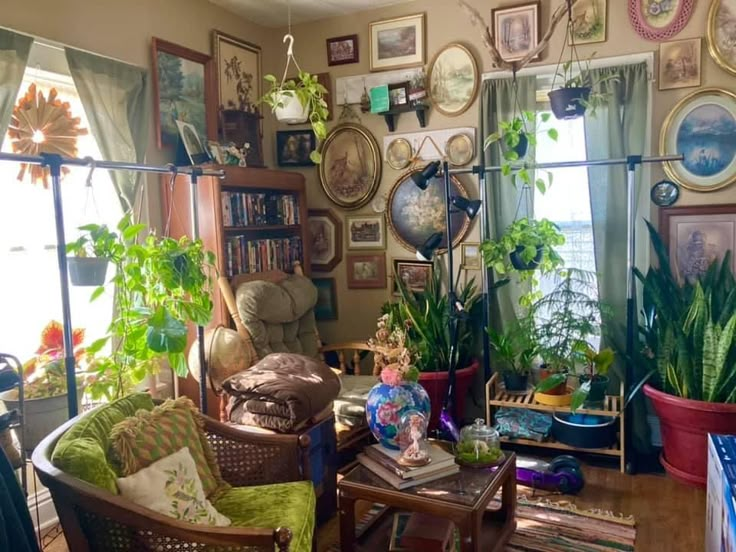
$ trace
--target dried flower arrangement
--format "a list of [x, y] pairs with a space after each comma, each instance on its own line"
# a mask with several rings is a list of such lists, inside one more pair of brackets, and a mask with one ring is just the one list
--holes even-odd
[[404, 329], [397, 328], [390, 332], [390, 314], [385, 314], [377, 319], [377, 330], [374, 338], [369, 339], [369, 343], [374, 350], [374, 355], [376, 366], [380, 371], [380, 378], [383, 383], [392, 386], [396, 386], [406, 383], [418, 381], [419, 372], [413, 363], [414, 354], [406, 345], [406, 333]]

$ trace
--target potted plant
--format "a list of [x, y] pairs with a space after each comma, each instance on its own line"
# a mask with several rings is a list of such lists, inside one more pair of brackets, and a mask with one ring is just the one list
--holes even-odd
[[116, 235], [105, 226], [93, 225], [87, 225], [79, 228], [84, 232], [76, 241], [66, 245], [66, 251], [68, 255], [74, 255], [67, 258], [70, 278], [73, 285], [80, 286], [101, 286], [105, 281], [109, 260], [105, 255], [109, 244], [116, 239]]
[[[325, 139], [327, 134], [326, 122], [329, 112], [324, 96], [327, 92], [326, 88], [318, 82], [318, 77], [300, 70], [297, 80], [286, 80], [279, 83], [275, 76], [270, 74], [264, 77], [271, 87], [269, 91], [264, 95], [261, 101], [270, 106], [278, 121], [290, 124], [301, 124], [309, 120], [318, 142]], [[316, 150], [310, 153], [310, 159], [316, 164], [321, 163], [321, 154]]]
[[584, 65], [578, 61], [578, 72], [574, 72], [572, 60], [564, 63], [556, 74], [555, 81], [558, 76], [563, 84], [558, 88], [553, 88], [548, 94], [551, 109], [556, 118], [561, 120], [579, 118], [587, 113], [595, 117], [596, 109], [604, 103], [608, 95], [600, 91], [601, 85], [606, 82], [618, 80], [617, 75], [611, 75], [594, 80], [589, 69], [590, 60], [586, 60]]
[[490, 345], [496, 352], [502, 364], [501, 371], [506, 391], [525, 392], [528, 386], [528, 380], [532, 365], [538, 354], [538, 347], [533, 330], [530, 326], [534, 321], [527, 317], [513, 324], [504, 333], [496, 332], [491, 328], [487, 328]]
[[651, 382], [644, 386], [644, 392], [649, 397], [660, 420], [664, 450], [661, 460], [668, 474], [679, 481], [704, 487], [706, 479], [708, 433], [733, 434], [736, 430], [736, 372], [733, 368], [736, 357], [736, 282], [731, 268], [732, 258], [729, 251], [720, 262], [714, 260], [705, 274], [693, 282], [680, 282], [672, 271], [667, 249], [656, 230], [647, 222], [652, 245], [658, 259], [658, 267], [650, 267], [645, 277], [638, 269], [635, 273], [643, 288], [643, 323], [640, 329], [643, 353], [637, 357], [644, 363], [645, 378]]
[[597, 352], [590, 344], [585, 343], [580, 346], [578, 354], [585, 366], [583, 374], [579, 374], [579, 386], [573, 393], [570, 409], [574, 412], [583, 405], [592, 406], [600, 404], [604, 401], [609, 382], [608, 372], [614, 362], [614, 353], [612, 349], [607, 347]]

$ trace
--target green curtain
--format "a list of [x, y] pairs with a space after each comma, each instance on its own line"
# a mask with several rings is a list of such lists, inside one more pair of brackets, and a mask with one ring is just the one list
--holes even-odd
[[[101, 153], [105, 160], [114, 161], [140, 163], [144, 162], [148, 139], [148, 104], [147, 98], [148, 76], [147, 70], [114, 60], [66, 47], [65, 51], [71, 74]], [[109, 171], [124, 210], [132, 210], [136, 203], [140, 187], [140, 173], [129, 171]]]
[[[589, 184], [596, 266], [600, 300], [611, 309], [611, 319], [604, 323], [604, 340], [621, 346], [625, 344], [626, 313], [627, 245], [626, 238], [627, 211], [626, 188], [626, 166], [588, 167]], [[614, 75], [618, 78], [601, 83], [601, 91], [608, 94], [605, 104], [598, 109], [596, 115], [585, 117], [587, 159], [623, 158], [629, 155], [645, 154], [648, 148], [646, 143], [648, 114], [649, 84], [647, 63], [591, 70], [593, 81]], [[644, 403], [642, 399], [634, 402], [633, 413], [634, 444], [638, 451], [649, 450], [649, 431]], [[646, 232], [637, 231], [636, 251], [648, 254], [648, 244]], [[637, 170], [636, 197], [640, 198], [648, 192], [642, 185], [642, 169]], [[637, 221], [649, 216], [648, 211], [636, 213]], [[625, 363], [622, 355], [618, 355], [617, 363], [623, 371]], [[648, 206], [646, 201], [637, 201], [637, 211], [640, 204]], [[612, 381], [617, 392], [619, 381]]]
[[18, 34], [8, 30], [0, 28], [0, 147], [1, 147], [12, 116], [12, 111], [16, 101], [22, 81], [33, 40], [30, 36]]
[[[483, 151], [483, 141], [489, 134], [498, 131], [500, 121], [507, 121], [520, 111], [536, 111], [536, 76], [501, 79], [489, 79], [482, 82], [479, 122], [479, 155], [485, 166], [500, 166], [503, 161], [499, 144], [494, 144]], [[505, 177], [499, 172], [490, 172], [487, 180], [489, 204], [484, 206], [490, 225], [490, 239], [497, 239], [516, 218], [533, 214], [533, 189], [528, 194], [526, 199], [520, 203], [521, 186], [517, 189], [512, 183], [510, 177]], [[518, 302], [520, 295], [525, 291], [513, 278], [510, 283], [490, 293], [490, 307], [489, 320], [492, 327], [499, 331], [504, 323], [517, 318]], [[534, 155], [530, 145], [530, 156]]]

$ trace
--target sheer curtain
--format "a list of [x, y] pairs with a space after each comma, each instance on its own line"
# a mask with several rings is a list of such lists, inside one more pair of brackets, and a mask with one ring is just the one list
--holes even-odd
[[0, 148], [1, 146], [11, 119], [13, 109], [23, 78], [33, 40], [30, 36], [18, 34], [8, 30], [0, 28]]

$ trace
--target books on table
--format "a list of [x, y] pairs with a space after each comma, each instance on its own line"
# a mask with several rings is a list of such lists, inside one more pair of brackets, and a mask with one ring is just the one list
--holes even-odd
[[358, 454], [358, 461], [366, 468], [399, 490], [423, 484], [458, 473], [459, 467], [454, 461], [454, 457], [435, 445], [431, 445], [431, 462], [425, 466], [415, 467], [406, 467], [399, 464], [397, 460], [399, 455], [399, 451], [393, 451], [377, 445], [364, 448], [364, 453]]

